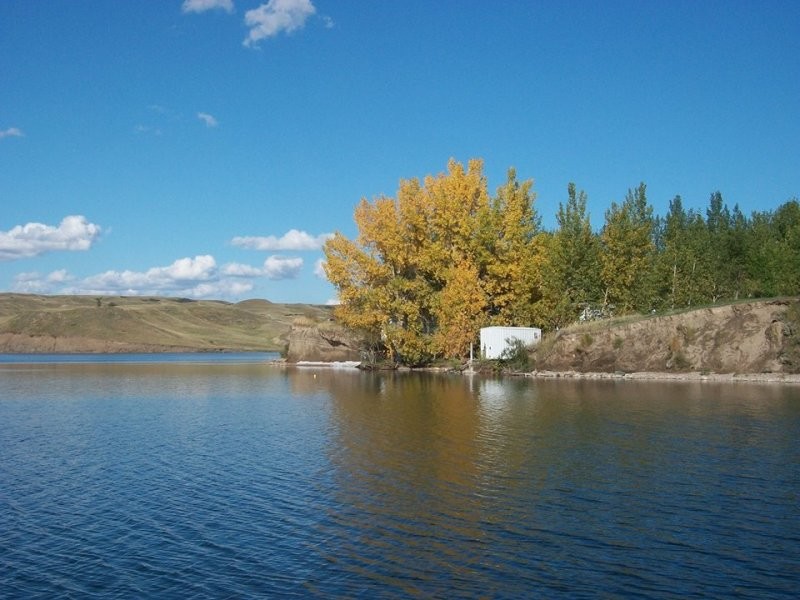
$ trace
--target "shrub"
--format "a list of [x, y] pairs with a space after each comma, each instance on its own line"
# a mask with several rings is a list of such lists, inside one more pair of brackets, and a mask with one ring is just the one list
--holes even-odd
[[689, 343], [693, 342], [697, 332], [695, 328], [689, 325], [681, 325], [677, 327], [678, 332], [682, 335], [685, 342]]
[[523, 372], [529, 370], [530, 361], [529, 352], [527, 347], [521, 340], [515, 339], [509, 339], [505, 350], [503, 351], [499, 360], [499, 364], [503, 367], [516, 372]]
[[676, 370], [683, 371], [688, 370], [691, 366], [691, 364], [684, 354], [680, 351], [673, 355], [672, 365]]
[[303, 315], [295, 317], [292, 322], [292, 326], [297, 327], [312, 327], [316, 325], [316, 322], [312, 319]]

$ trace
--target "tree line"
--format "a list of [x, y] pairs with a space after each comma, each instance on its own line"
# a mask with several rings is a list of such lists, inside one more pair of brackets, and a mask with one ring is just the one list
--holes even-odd
[[705, 212], [684, 208], [680, 195], [671, 200], [666, 216], [655, 216], [643, 183], [629, 191], [622, 203], [611, 203], [598, 230], [590, 223], [586, 193], [569, 183], [565, 200], [559, 203], [554, 231], [543, 230], [530, 180], [519, 181], [513, 168], [509, 169], [506, 181], [491, 196], [479, 158], [465, 165], [451, 159], [445, 174], [401, 181], [395, 198], [385, 197], [361, 201], [353, 214], [359, 233], [354, 241], [337, 232], [324, 246], [327, 277], [337, 289], [340, 301], [335, 315], [346, 326], [359, 330], [394, 361], [416, 366], [440, 358], [465, 357], [480, 328], [487, 325], [536, 326], [549, 330], [575, 322], [581, 314], [624, 314], [691, 307], [735, 299], [794, 295], [800, 291], [800, 203], [794, 198], [775, 210], [744, 215], [737, 205], [730, 210], [719, 192], [712, 193]]

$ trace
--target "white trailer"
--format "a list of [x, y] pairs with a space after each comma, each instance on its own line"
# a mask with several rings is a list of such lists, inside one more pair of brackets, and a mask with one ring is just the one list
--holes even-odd
[[493, 326], [481, 328], [480, 333], [481, 355], [483, 358], [492, 360], [501, 358], [504, 351], [510, 347], [514, 340], [519, 340], [526, 346], [532, 346], [538, 344], [541, 339], [541, 329], [532, 327], [513, 327]]

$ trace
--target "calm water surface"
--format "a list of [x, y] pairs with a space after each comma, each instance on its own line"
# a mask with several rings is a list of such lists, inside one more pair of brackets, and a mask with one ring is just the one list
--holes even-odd
[[346, 370], [284, 369], [223, 356], [190, 360], [0, 362], [0, 597], [192, 597], [196, 598], [289, 597], [797, 598], [800, 576], [800, 387], [773, 385], [500, 380], [425, 374], [367, 374]]

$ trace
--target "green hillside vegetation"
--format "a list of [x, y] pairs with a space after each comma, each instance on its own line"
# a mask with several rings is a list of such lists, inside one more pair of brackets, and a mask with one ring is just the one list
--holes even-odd
[[[329, 307], [303, 304], [277, 304], [262, 300], [248, 300], [236, 304], [217, 301], [196, 301], [184, 299], [151, 297], [42, 296], [14, 294], [0, 294], [0, 334], [15, 334], [32, 338], [82, 339], [97, 342], [99, 349], [103, 342], [113, 342], [122, 346], [174, 348], [208, 351], [231, 350], [258, 351], [276, 351], [283, 350], [293, 319], [301, 317], [323, 322], [331, 317]], [[35, 349], [35, 339], [30, 345]]]

